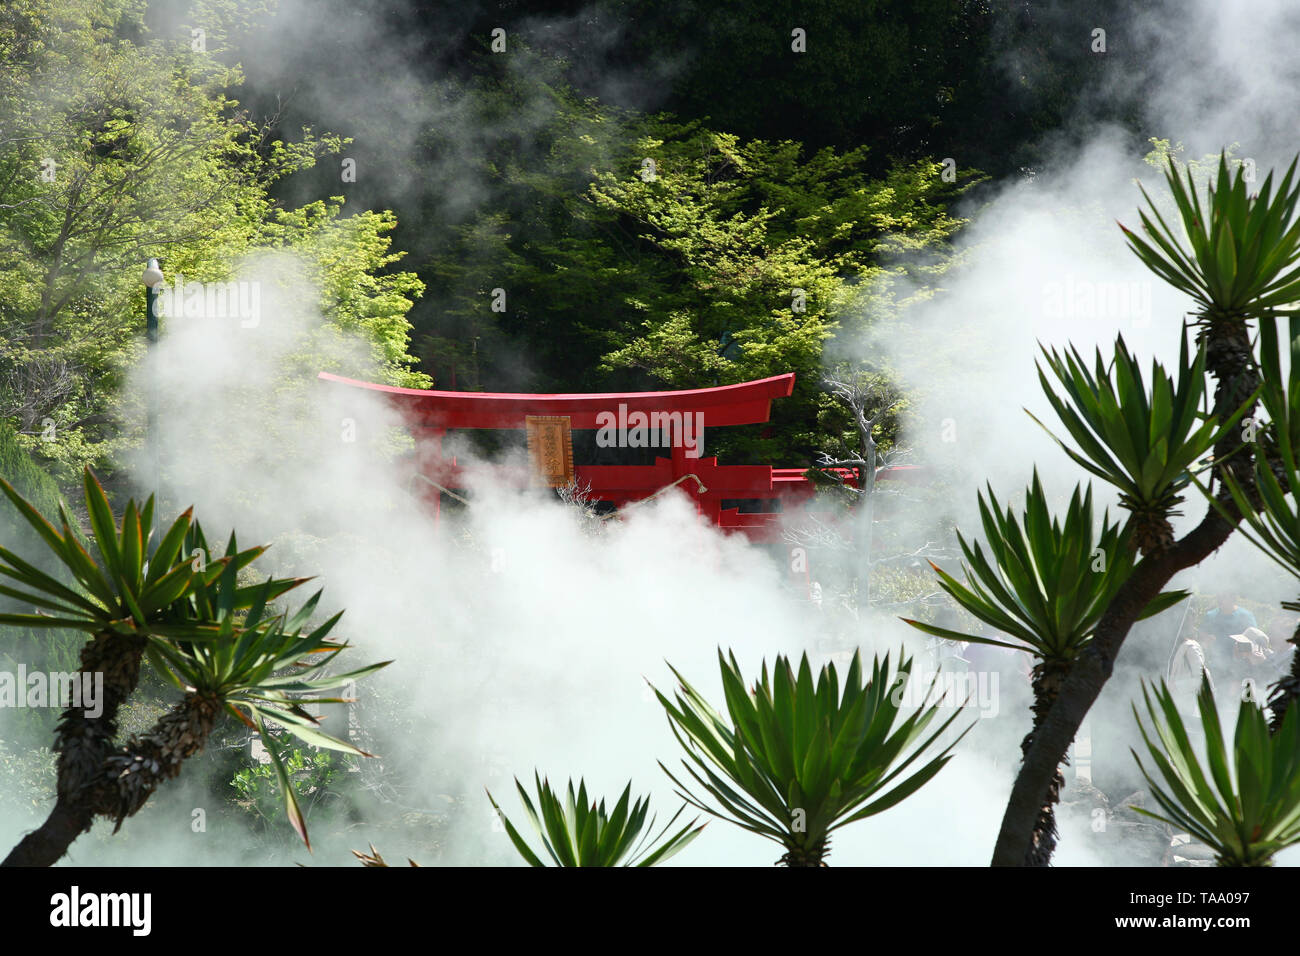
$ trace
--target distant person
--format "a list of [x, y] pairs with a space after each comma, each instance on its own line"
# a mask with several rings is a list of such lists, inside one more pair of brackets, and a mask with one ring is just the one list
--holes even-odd
[[1216, 606], [1210, 609], [1203, 617], [1201, 627], [1202, 633], [1211, 632], [1217, 637], [1230, 637], [1231, 635], [1244, 633], [1248, 628], [1258, 628], [1258, 623], [1252, 612], [1237, 605], [1235, 595], [1230, 592], [1223, 592], [1216, 597]]
[[1201, 622], [1199, 642], [1204, 651], [1205, 664], [1221, 689], [1231, 685], [1235, 694], [1247, 680], [1256, 681], [1267, 674], [1265, 647], [1269, 646], [1267, 637], [1258, 627], [1255, 616], [1248, 610], [1237, 605], [1235, 595], [1230, 592], [1218, 594], [1215, 607], [1206, 612]]

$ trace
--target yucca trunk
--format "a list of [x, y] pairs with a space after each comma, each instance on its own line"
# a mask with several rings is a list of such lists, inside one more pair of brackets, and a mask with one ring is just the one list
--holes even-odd
[[87, 717], [82, 708], [69, 708], [64, 711], [56, 732], [55, 752], [59, 754], [57, 791], [60, 798], [80, 795], [97, 780], [104, 760], [113, 750], [113, 741], [117, 732], [116, 716], [119, 709], [138, 684], [144, 639], [102, 632], [82, 649], [80, 674], [103, 674], [103, 705], [101, 714], [96, 718]]
[[1173, 528], [1167, 513], [1172, 509], [1174, 501], [1166, 505], [1141, 508], [1136, 508], [1132, 511], [1133, 547], [1143, 555], [1159, 554], [1172, 548], [1174, 543]]
[[1202, 327], [1197, 339], [1203, 339], [1206, 346], [1206, 368], [1216, 379], [1218, 385], [1216, 398], [1226, 398], [1222, 408], [1237, 408], [1249, 398], [1257, 383], [1253, 374], [1244, 374], [1252, 370], [1253, 352], [1250, 337], [1250, 327], [1245, 315], [1216, 315], [1202, 312], [1197, 319]]
[[787, 851], [775, 864], [789, 867], [828, 867], [824, 859], [829, 851], [829, 837], [824, 837], [799, 846], [793, 846], [787, 843]]
[[1279, 681], [1268, 703], [1272, 713], [1270, 724], [1270, 731], [1275, 734], [1279, 731], [1288, 708], [1300, 695], [1300, 624], [1288, 641], [1294, 649], [1289, 673]]
[[[1259, 377], [1254, 367], [1249, 325], [1243, 316], [1207, 316], [1201, 318], [1202, 330], [1200, 334], [1206, 345], [1206, 369], [1216, 380], [1214, 413], [1223, 419], [1247, 402], [1259, 384]], [[1254, 454], [1231, 454], [1241, 447], [1240, 434], [1231, 432], [1221, 437], [1214, 450], [1214, 455], [1251, 497], [1255, 497]], [[1254, 402], [1243, 415], [1243, 421], [1253, 416], [1255, 406]]]
[[179, 775], [184, 761], [201, 751], [216, 721], [221, 705], [217, 698], [190, 692], [162, 716], [146, 734], [134, 738], [104, 762], [104, 775], [113, 788], [113, 792], [98, 811], [116, 820], [115, 832], [127, 817], [137, 812], [162, 782]]
[[[1063, 758], [1051, 780], [1036, 818], [1029, 847], [1024, 862], [1026, 866], [1049, 866], [1057, 842], [1058, 834], [1055, 819], [1055, 808], [1065, 783], [1061, 767], [1068, 765], [1068, 758]], [[1033, 668], [1032, 687], [1034, 699], [1031, 709], [1034, 717], [1033, 726], [1022, 742], [1022, 755], [1028, 756], [1036, 735], [1055, 701], [1070, 669], [1069, 663], [1058, 661], [1042, 661]]]
[[144, 639], [108, 633], [99, 634], [81, 650], [81, 674], [103, 673], [103, 710], [98, 718], [87, 718], [81, 708], [66, 709], [58, 727], [55, 749], [59, 756], [56, 805], [41, 827], [24, 837], [4, 861], [5, 866], [49, 866], [61, 858], [80, 835], [90, 829], [96, 815], [114, 819], [119, 829], [123, 821], [141, 808], [160, 783], [178, 775], [184, 760], [201, 751], [222, 708], [218, 698], [190, 693], [163, 715], [148, 732], [131, 740], [122, 749], [114, 746], [117, 710], [138, 685]]
[[57, 729], [54, 750], [58, 755], [57, 803], [42, 826], [25, 836], [0, 865], [9, 866], [50, 866], [62, 857], [72, 842], [89, 829], [104, 795], [103, 767], [114, 751], [113, 741], [117, 732], [116, 716], [119, 708], [137, 686], [145, 643], [143, 638], [123, 636], [112, 632], [101, 632], [82, 648], [80, 674], [103, 674], [102, 713], [96, 718], [87, 717], [83, 709], [70, 707], [64, 711]]

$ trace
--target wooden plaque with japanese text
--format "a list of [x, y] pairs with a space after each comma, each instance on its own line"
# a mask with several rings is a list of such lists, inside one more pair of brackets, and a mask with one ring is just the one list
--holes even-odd
[[569, 416], [526, 416], [527, 442], [536, 478], [544, 486], [555, 488], [567, 486], [575, 481], [572, 447], [571, 420]]

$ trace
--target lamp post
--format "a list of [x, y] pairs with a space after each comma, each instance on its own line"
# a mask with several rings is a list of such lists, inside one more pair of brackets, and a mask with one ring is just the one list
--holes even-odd
[[157, 432], [157, 372], [153, 365], [153, 350], [159, 338], [158, 301], [164, 277], [156, 258], [150, 258], [143, 272], [142, 280], [146, 288], [146, 337], [148, 354], [146, 359], [147, 389], [146, 399], [147, 437], [152, 467], [152, 479], [157, 508], [161, 508], [160, 468], [159, 463], [159, 440]]

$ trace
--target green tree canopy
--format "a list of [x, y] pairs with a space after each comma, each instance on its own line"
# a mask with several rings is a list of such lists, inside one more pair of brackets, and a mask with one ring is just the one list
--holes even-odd
[[[29, 448], [55, 461], [63, 478], [74, 474], [81, 463], [104, 458], [115, 435], [114, 398], [126, 368], [140, 356], [144, 292], [139, 274], [146, 259], [157, 256], [168, 275], [207, 281], [228, 280], [238, 262], [261, 244], [287, 246], [315, 261], [330, 322], [370, 334], [388, 377], [418, 383], [406, 376], [405, 315], [420, 286], [410, 274], [378, 276], [396, 257], [387, 252], [392, 216], [376, 212], [342, 219], [336, 201], [288, 211], [274, 206], [268, 186], [342, 144], [304, 129], [294, 142], [276, 140], [230, 96], [241, 81], [240, 69], [223, 61], [225, 30], [243, 7], [236, 2], [204, 4], [207, 43], [193, 43], [189, 28], [162, 36], [149, 33], [142, 4], [128, 0], [22, 0], [5, 5], [0, 24], [0, 416], [13, 421]], [[40, 441], [34, 434], [47, 432], [54, 423], [54, 441]]]
[[[436, 374], [458, 359], [453, 340], [482, 339], [475, 370], [490, 381], [511, 377], [510, 365], [525, 362], [531, 374], [511, 384], [519, 389], [562, 390], [705, 387], [795, 371], [796, 397], [774, 408], [778, 439], [733, 438], [733, 450], [797, 460], [819, 447], [818, 418], [846, 429], [841, 412], [819, 390], [823, 346], [847, 317], [861, 316], [866, 290], [884, 273], [922, 273], [943, 265], [949, 238], [961, 224], [946, 208], [973, 179], [971, 173], [945, 177], [940, 162], [898, 163], [881, 179], [867, 173], [867, 149], [806, 151], [796, 142], [750, 141], [666, 116], [639, 118], [616, 114], [591, 101], [565, 100], [557, 112], [543, 164], [504, 163], [496, 169], [506, 200], [461, 229], [458, 247], [433, 265], [436, 284], [450, 299], [434, 335], [423, 343]], [[503, 309], [493, 312], [493, 289], [504, 292]]]

